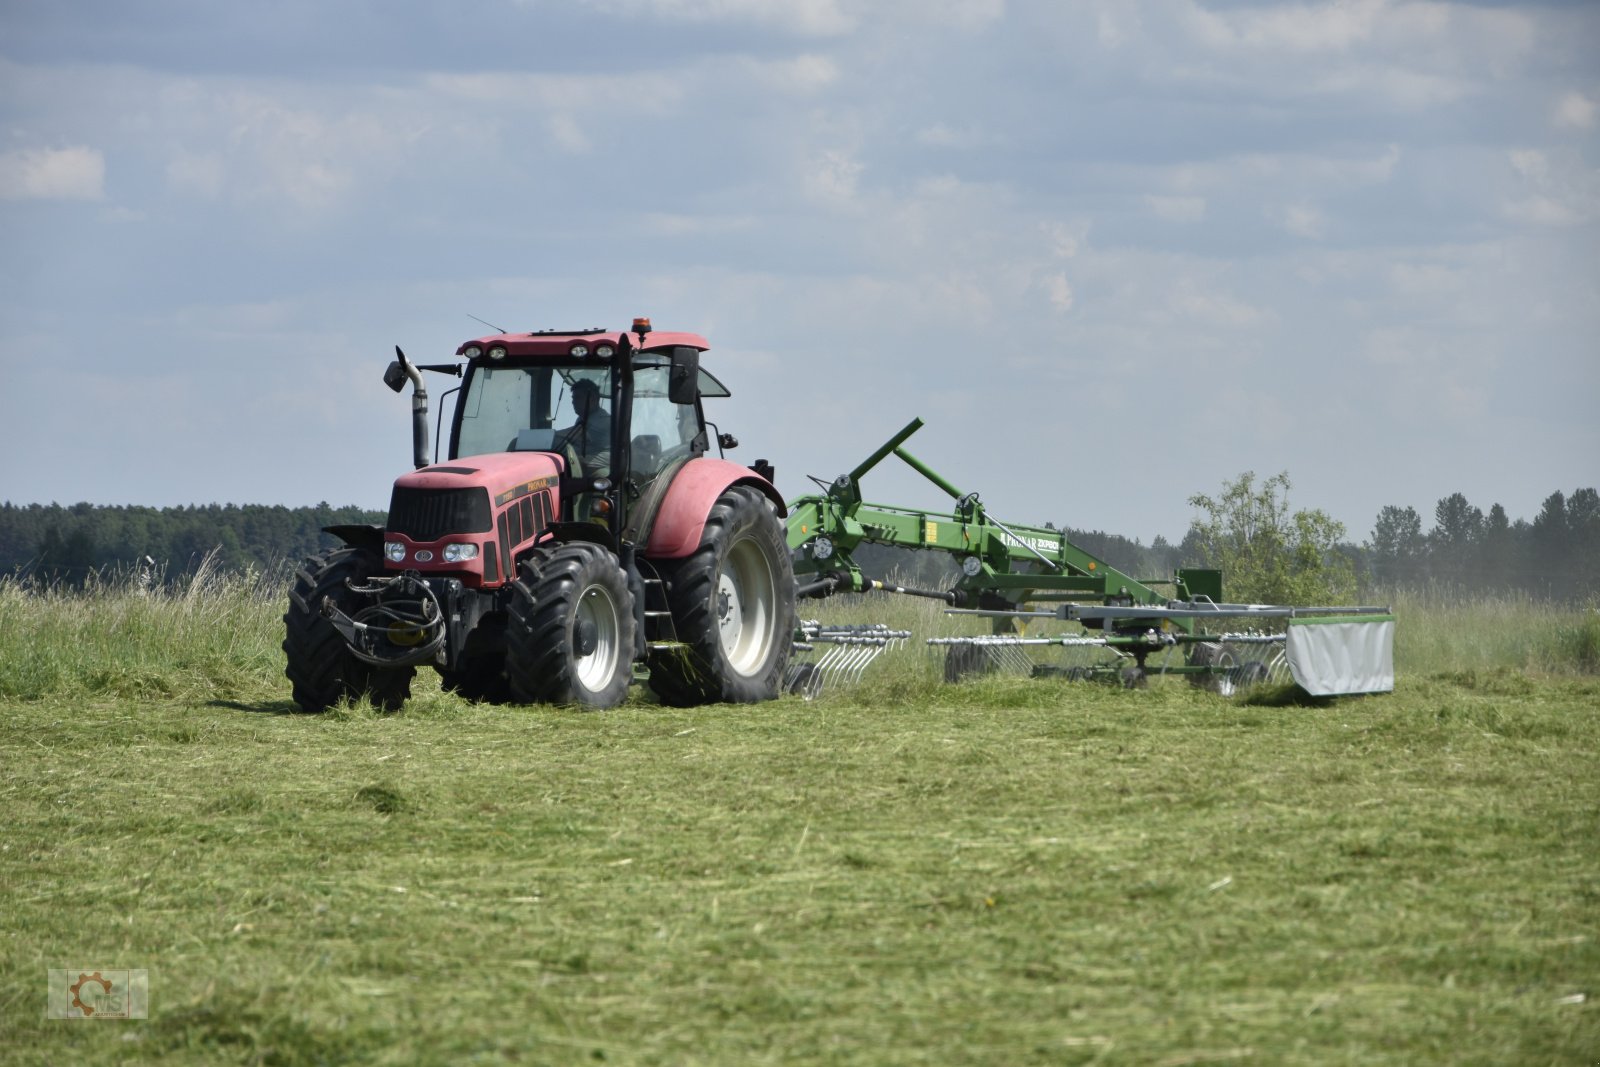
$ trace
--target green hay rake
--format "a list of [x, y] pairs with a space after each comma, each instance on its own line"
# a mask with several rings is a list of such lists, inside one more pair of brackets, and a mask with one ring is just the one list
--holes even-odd
[[[1063, 531], [1004, 523], [987, 511], [977, 493], [962, 491], [902, 447], [924, 423], [916, 418], [854, 469], [829, 483], [814, 479], [825, 492], [791, 502], [787, 530], [800, 598], [879, 591], [942, 600], [949, 614], [981, 616], [991, 621], [991, 635], [928, 638], [928, 647], [943, 651], [946, 681], [995, 670], [1144, 686], [1152, 673], [1178, 675], [1228, 695], [1258, 684], [1292, 679], [1314, 693], [1357, 693], [1393, 689], [1392, 616], [1384, 607], [1298, 607], [1223, 603], [1221, 573], [1211, 569], [1179, 568], [1170, 577], [1134, 578], [1071, 543]], [[944, 553], [956, 558], [961, 571], [950, 590], [916, 589], [864, 574], [853, 555], [865, 543]], [[892, 453], [954, 500], [953, 511], [935, 512], [866, 502], [861, 489], [862, 477]], [[1039, 618], [1078, 623], [1081, 631], [1047, 637], [1025, 635], [1028, 623]], [[1209, 624], [1248, 620], [1251, 629], [1213, 629]]]
[[[910, 630], [896, 630], [880, 623], [837, 625], [827, 625], [815, 620], [800, 622], [792, 659], [785, 680], [787, 690], [808, 700], [814, 699], [828, 683], [849, 686], [859, 682], [866, 669], [884, 652], [903, 646], [913, 636]], [[819, 652], [815, 659], [805, 658]]]

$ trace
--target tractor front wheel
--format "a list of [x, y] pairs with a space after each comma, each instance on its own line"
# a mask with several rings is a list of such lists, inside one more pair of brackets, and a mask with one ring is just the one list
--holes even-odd
[[294, 701], [306, 712], [322, 712], [343, 700], [368, 696], [374, 705], [390, 711], [398, 709], [410, 695], [410, 685], [415, 667], [379, 667], [362, 662], [352, 652], [346, 642], [321, 610], [324, 599], [329, 597], [344, 614], [352, 614], [361, 607], [360, 598], [349, 589], [348, 582], [360, 583], [383, 570], [378, 554], [366, 549], [343, 546], [306, 559], [298, 569], [290, 590], [288, 608], [284, 616], [285, 630], [286, 676], [291, 680]]
[[613, 556], [599, 545], [577, 542], [539, 551], [522, 563], [513, 586], [505, 643], [505, 672], [511, 698], [517, 703], [555, 703], [607, 709], [623, 701], [631, 681], [635, 639], [635, 620], [625, 575]]
[[650, 662], [650, 686], [664, 703], [681, 706], [720, 702], [751, 703], [775, 698], [779, 694], [792, 647], [795, 617], [793, 572], [784, 529], [767, 498], [754, 488], [736, 485], [723, 492], [708, 515], [699, 547], [685, 559], [657, 563], [668, 587], [668, 599], [677, 635], [686, 647], [658, 654]]
[[504, 649], [505, 615], [501, 612], [487, 614], [469, 633], [460, 661], [454, 670], [440, 669], [441, 688], [473, 703], [505, 704], [512, 701], [504, 667], [505, 656]]

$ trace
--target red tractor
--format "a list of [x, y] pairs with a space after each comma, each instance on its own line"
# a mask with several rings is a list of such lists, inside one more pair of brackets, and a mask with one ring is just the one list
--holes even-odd
[[[344, 545], [305, 561], [295, 576], [285, 617], [287, 670], [297, 705], [311, 712], [363, 695], [391, 710], [407, 699], [417, 666], [434, 666], [446, 688], [474, 701], [612, 706], [623, 700], [637, 665], [648, 667], [648, 684], [662, 702], [674, 705], [760, 701], [778, 695], [790, 654], [795, 621], [793, 573], [782, 518], [787, 512], [766, 460], [747, 468], [706, 454], [738, 443], [705, 420], [701, 399], [730, 393], [698, 364], [709, 344], [697, 334], [653, 331], [648, 319], [636, 319], [630, 332], [558, 331], [487, 336], [460, 346], [461, 363], [414, 367], [399, 350], [384, 379], [397, 392], [412, 382], [414, 470], [396, 480], [386, 525], [329, 527]], [[462, 376], [444, 463], [429, 456], [428, 399], [420, 370]]]

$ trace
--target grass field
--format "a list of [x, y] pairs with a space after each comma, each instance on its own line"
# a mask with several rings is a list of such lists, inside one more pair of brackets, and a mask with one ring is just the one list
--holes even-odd
[[[608, 713], [474, 707], [437, 691], [428, 674], [398, 715], [359, 705], [318, 717], [292, 714], [281, 670], [274, 586], [206, 579], [176, 596], [39, 596], [0, 583], [0, 894], [0, 1060], [9, 1063], [376, 1063], [1593, 1064], [1600, 1060], [1600, 729], [1600, 619], [1523, 604], [1400, 603], [1395, 694], [1325, 703], [1236, 703], [1166, 680], [1143, 692], [1001, 676], [946, 688], [929, 656], [910, 648], [853, 691], [751, 707], [668, 710], [640, 700]], [[46, 968], [147, 967], [151, 1018], [139, 1022], [46, 1021]], [[945, 625], [925, 607], [854, 610], [927, 629]]]

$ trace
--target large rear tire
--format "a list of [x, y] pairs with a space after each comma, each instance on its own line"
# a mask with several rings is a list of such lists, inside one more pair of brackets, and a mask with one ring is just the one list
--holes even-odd
[[361, 608], [360, 598], [349, 590], [347, 581], [361, 582], [383, 570], [380, 558], [368, 549], [341, 547], [307, 559], [298, 567], [289, 595], [289, 606], [284, 616], [285, 638], [282, 646], [287, 656], [285, 673], [291, 682], [294, 701], [306, 712], [322, 712], [344, 700], [354, 700], [366, 694], [374, 705], [390, 711], [398, 709], [409, 696], [415, 667], [380, 668], [357, 660], [346, 642], [320, 610], [325, 597], [331, 597], [340, 610], [350, 615]]
[[684, 648], [654, 655], [650, 662], [650, 687], [665, 704], [683, 706], [720, 702], [749, 703], [773, 699], [779, 694], [791, 651], [795, 621], [794, 577], [784, 529], [767, 498], [754, 488], [734, 485], [721, 495], [708, 516], [698, 549], [683, 560], [657, 562], [665, 582], [676, 633]]
[[635, 639], [635, 617], [625, 575], [613, 556], [598, 544], [572, 543], [537, 552], [522, 564], [513, 586], [505, 643], [505, 674], [511, 699], [518, 703], [555, 703], [608, 709], [623, 701], [631, 681]]

